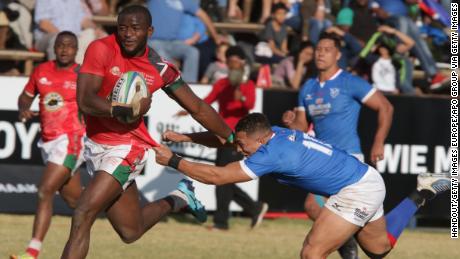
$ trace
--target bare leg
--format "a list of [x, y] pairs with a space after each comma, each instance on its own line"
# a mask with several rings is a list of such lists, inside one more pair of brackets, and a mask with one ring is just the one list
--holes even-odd
[[327, 200], [327, 199], [321, 196], [319, 196], [322, 200], [322, 204], [319, 204], [317, 200], [317, 195], [309, 193], [306, 198], [304, 206], [306, 211], [308, 215], [311, 220], [315, 221], [316, 219], [319, 215], [322, 207]]
[[243, 9], [243, 21], [247, 23], [248, 22], [249, 22], [251, 14], [253, 4], [253, 0], [244, 0]]
[[389, 240], [387, 235], [385, 218], [383, 216], [378, 219], [374, 221], [368, 223], [360, 230], [356, 236], [359, 243], [363, 250], [367, 253], [371, 252], [372, 254], [381, 255], [388, 253], [392, 248]]
[[49, 228], [51, 220], [52, 214], [54, 196], [57, 191], [69, 180], [70, 176], [70, 170], [63, 166], [48, 162], [41, 180], [38, 191], [38, 202], [36, 214], [34, 221], [32, 237], [41, 241], [43, 240]]
[[90, 182], [87, 188], [84, 190], [78, 203], [72, 219], [72, 224], [69, 239], [66, 244], [61, 258], [85, 258], [88, 252], [89, 246], [91, 228], [98, 214], [108, 207], [119, 197], [122, 192], [122, 188], [118, 181], [111, 175], [103, 171], [98, 171]]
[[305, 239], [301, 253], [301, 259], [310, 259], [326, 258], [331, 253], [339, 248], [344, 243], [355, 233], [359, 230], [359, 226], [353, 224], [347, 221], [326, 208], [323, 208], [321, 211], [312, 228]]
[[139, 200], [139, 195], [136, 183], [134, 181], [120, 197], [107, 211], [107, 216], [113, 227], [125, 243], [131, 243], [140, 238], [145, 232], [151, 228], [165, 216], [171, 212], [172, 208], [170, 204], [165, 199], [161, 199], [148, 204], [142, 208], [140, 207]]
[[63, 185], [59, 191], [61, 196], [69, 207], [75, 209], [77, 205], [78, 199], [80, 198], [82, 191], [81, 180], [81, 176], [79, 171], [76, 171], [72, 177]]

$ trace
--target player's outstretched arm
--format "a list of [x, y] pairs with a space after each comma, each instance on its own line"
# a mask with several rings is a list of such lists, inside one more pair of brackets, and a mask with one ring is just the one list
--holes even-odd
[[177, 155], [173, 154], [169, 148], [161, 144], [159, 147], [153, 147], [156, 154], [156, 162], [165, 166], [170, 166], [178, 170], [184, 174], [198, 181], [206, 184], [221, 185], [231, 183], [245, 182], [252, 180], [242, 169], [239, 162], [233, 162], [223, 167], [219, 167], [206, 164], [188, 161], [177, 157]]
[[209, 131], [204, 132], [188, 133], [183, 134], [168, 130], [162, 134], [162, 139], [165, 141], [169, 141], [178, 143], [183, 142], [191, 142], [205, 146], [213, 148], [217, 148], [225, 146], [229, 146], [233, 145], [222, 138], [217, 136]]
[[224, 139], [228, 139], [232, 134], [232, 130], [228, 126], [218, 114], [211, 106], [195, 95], [187, 84], [183, 84], [182, 86], [174, 90], [170, 95], [180, 105], [189, 112], [192, 117], [201, 124], [207, 129], [211, 132], [219, 136]]

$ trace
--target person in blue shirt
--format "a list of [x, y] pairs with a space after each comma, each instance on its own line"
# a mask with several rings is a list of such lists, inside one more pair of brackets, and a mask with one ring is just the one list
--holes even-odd
[[[384, 142], [391, 125], [393, 108], [386, 98], [366, 81], [339, 68], [338, 62], [341, 58], [340, 41], [338, 37], [330, 33], [323, 33], [315, 50], [315, 63], [319, 72], [318, 77], [307, 80], [302, 87], [298, 96], [298, 107], [293, 111], [286, 112], [283, 116], [283, 122], [290, 128], [296, 129], [307, 132], [308, 127], [307, 114], [313, 124], [316, 137], [322, 141], [329, 143], [351, 155], [357, 157], [360, 161], [364, 161], [357, 129], [360, 110], [363, 104], [378, 112], [378, 125], [370, 155], [370, 161], [374, 163], [383, 159]], [[307, 197], [305, 207], [309, 216], [313, 221], [318, 217], [325, 198], [310, 194]], [[343, 258], [357, 258], [357, 245], [351, 240], [340, 252]]]
[[[157, 163], [169, 166], [202, 183], [218, 185], [249, 181], [265, 175], [270, 175], [283, 184], [296, 187], [308, 192], [329, 196], [328, 200], [305, 239], [301, 253], [301, 258], [325, 258], [355, 234], [362, 249], [370, 258], [382, 258], [389, 253], [412, 216], [425, 201], [450, 188], [450, 181], [448, 177], [425, 174], [419, 176], [417, 189], [392, 210], [389, 214], [383, 217], [383, 203], [385, 196], [385, 185], [379, 173], [373, 168], [344, 152], [318, 140], [301, 131], [271, 126], [264, 114], [252, 113], [242, 118], [235, 127], [235, 143], [239, 151], [245, 155], [246, 159], [220, 167], [207, 164], [193, 162], [183, 159], [175, 154], [166, 146], [162, 145], [154, 148]], [[229, 142], [207, 132], [201, 133], [181, 134], [169, 131], [163, 135], [163, 139], [178, 142], [193, 142], [213, 147], [228, 145]]]
[[164, 58], [171, 61], [178, 60], [182, 61], [182, 77], [187, 82], [198, 82], [198, 72], [199, 52], [197, 48], [191, 45], [187, 44], [182, 40], [178, 38], [180, 32], [183, 19], [187, 19], [186, 14], [198, 17], [205, 25], [216, 44], [220, 44], [221, 40], [210, 18], [203, 9], [200, 8], [197, 1], [189, 0], [147, 0], [147, 6], [152, 15], [152, 25], [155, 29], [155, 32], [149, 40], [149, 45], [157, 51]]

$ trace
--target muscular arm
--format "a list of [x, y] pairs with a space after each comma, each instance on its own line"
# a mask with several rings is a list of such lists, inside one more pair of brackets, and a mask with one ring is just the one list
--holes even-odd
[[207, 129], [213, 133], [223, 138], [223, 139], [227, 139], [232, 133], [232, 131], [213, 108], [195, 95], [188, 85], [185, 84], [180, 87], [172, 92], [169, 96], [172, 98], [180, 105], [197, 121], [201, 124]]
[[[196, 180], [206, 184], [221, 185], [231, 183], [244, 182], [252, 180], [243, 170], [238, 162], [234, 162], [227, 165], [223, 167], [219, 167], [205, 164], [192, 162], [182, 159], [179, 163], [178, 170], [188, 176]], [[156, 154], [156, 162], [162, 165], [167, 165], [172, 156], [172, 152], [165, 145], [160, 145], [159, 147], [155, 147], [154, 150]]]
[[77, 83], [77, 100], [79, 108], [83, 113], [94, 116], [103, 117], [111, 117], [111, 102], [97, 95], [102, 85], [103, 77], [91, 74], [83, 73], [78, 76]]
[[383, 159], [384, 143], [390, 129], [392, 123], [393, 111], [393, 107], [386, 97], [377, 91], [363, 104], [378, 113], [378, 125], [376, 133], [374, 138], [374, 142], [371, 151], [371, 156], [370, 158], [373, 163], [377, 162], [379, 160]]
[[162, 136], [163, 140], [175, 142], [175, 143], [190, 142], [194, 143], [213, 148], [217, 148], [225, 146], [231, 146], [234, 145], [230, 143], [226, 140], [212, 133], [207, 131], [205, 132], [201, 132], [181, 134], [176, 132], [170, 131], [166, 131]]

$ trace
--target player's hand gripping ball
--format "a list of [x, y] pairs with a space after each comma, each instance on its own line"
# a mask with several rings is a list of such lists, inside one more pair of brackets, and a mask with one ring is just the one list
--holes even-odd
[[123, 123], [132, 123], [138, 120], [143, 114], [143, 112], [146, 112], [144, 106], [147, 106], [147, 112], [151, 102], [143, 105], [143, 102], [149, 100], [143, 99], [149, 97], [147, 85], [143, 76], [139, 72], [131, 71], [126, 72], [120, 77], [112, 91], [111, 98], [112, 104], [125, 106], [132, 107], [133, 112], [133, 116], [116, 117], [118, 118], [116, 119]]

